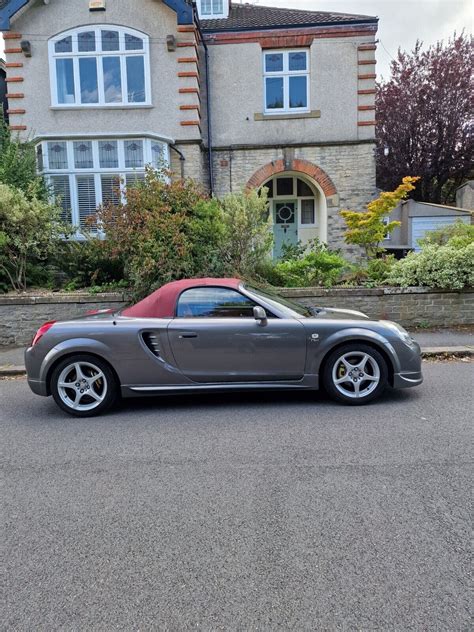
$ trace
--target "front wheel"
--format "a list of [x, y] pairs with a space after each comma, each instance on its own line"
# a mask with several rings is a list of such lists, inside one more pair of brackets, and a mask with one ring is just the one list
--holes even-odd
[[339, 402], [352, 405], [361, 405], [376, 399], [386, 388], [388, 381], [388, 370], [386, 362], [382, 355], [375, 349], [368, 345], [351, 343], [337, 349], [331, 353], [325, 364], [323, 372], [323, 384], [330, 397]]
[[57, 365], [52, 374], [50, 386], [53, 397], [57, 405], [66, 412], [77, 417], [86, 417], [99, 415], [109, 409], [117, 399], [118, 391], [115, 377], [110, 367], [105, 361], [87, 354], [82, 354], [68, 357]]

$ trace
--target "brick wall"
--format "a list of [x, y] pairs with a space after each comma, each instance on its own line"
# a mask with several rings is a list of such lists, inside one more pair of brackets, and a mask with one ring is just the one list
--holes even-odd
[[[308, 289], [284, 289], [281, 293], [304, 304], [314, 306], [348, 308], [361, 311], [374, 318], [394, 320], [408, 327], [419, 325], [442, 326], [465, 324], [474, 324], [474, 289], [460, 292], [446, 292], [419, 288], [397, 289], [393, 288], [371, 289]], [[21, 346], [28, 344], [39, 326], [46, 321], [54, 319], [58, 320], [76, 317], [92, 309], [114, 308], [118, 309], [126, 304], [126, 297], [120, 294], [86, 295], [75, 295], [61, 296], [52, 294], [48, 296], [34, 297], [0, 296], [0, 346], [14, 345]]]

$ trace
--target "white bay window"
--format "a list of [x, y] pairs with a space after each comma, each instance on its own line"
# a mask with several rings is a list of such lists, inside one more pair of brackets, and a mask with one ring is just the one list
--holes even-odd
[[49, 185], [52, 197], [57, 201], [62, 209], [62, 219], [80, 228], [85, 228], [89, 217], [94, 215], [99, 205], [123, 200], [127, 186], [132, 186], [145, 178], [145, 170], [147, 165], [157, 169], [167, 168], [169, 164], [168, 144], [154, 138], [107, 138], [97, 139], [46, 140], [37, 145], [38, 170], [44, 175]]
[[82, 27], [56, 36], [49, 41], [49, 51], [52, 105], [56, 107], [75, 107], [79, 106], [98, 107], [109, 107], [150, 105], [151, 101], [149, 61], [149, 38], [142, 33], [120, 27], [107, 26]]

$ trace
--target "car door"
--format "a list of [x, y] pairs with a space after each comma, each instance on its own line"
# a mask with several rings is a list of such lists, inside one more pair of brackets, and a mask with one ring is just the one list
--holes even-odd
[[253, 310], [257, 304], [239, 292], [228, 288], [206, 286], [187, 290], [179, 298], [176, 318], [171, 321], [168, 327], [169, 341], [177, 367], [186, 376], [196, 382], [241, 382], [299, 380], [303, 378], [306, 356], [306, 339], [304, 327], [299, 320], [291, 318], [277, 318], [267, 312], [268, 319], [262, 322], [255, 320]]

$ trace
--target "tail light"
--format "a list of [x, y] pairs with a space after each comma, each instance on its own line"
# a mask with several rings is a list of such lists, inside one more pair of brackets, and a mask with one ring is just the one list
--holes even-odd
[[42, 336], [54, 325], [56, 321], [49, 321], [45, 323], [37, 330], [37, 331], [32, 341], [31, 347], [38, 343]]

